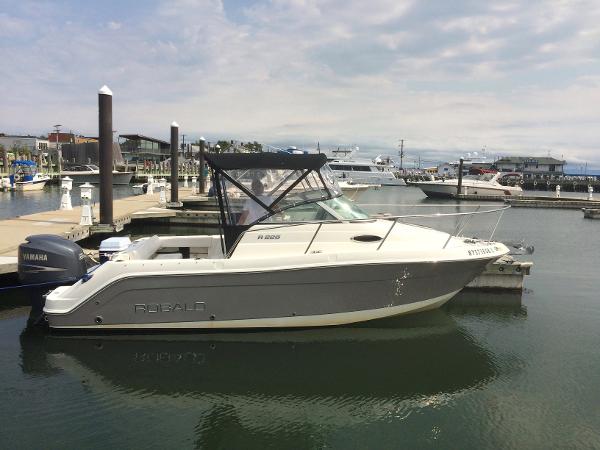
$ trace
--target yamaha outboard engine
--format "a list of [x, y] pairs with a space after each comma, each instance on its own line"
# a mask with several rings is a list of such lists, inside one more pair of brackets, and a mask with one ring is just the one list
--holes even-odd
[[26, 238], [26, 242], [19, 246], [18, 255], [18, 275], [20, 283], [25, 286], [30, 286], [32, 308], [29, 323], [37, 323], [43, 314], [44, 296], [48, 290], [58, 286], [73, 283], [83, 277], [87, 271], [86, 257], [81, 247], [68, 239], [55, 235], [34, 235]]

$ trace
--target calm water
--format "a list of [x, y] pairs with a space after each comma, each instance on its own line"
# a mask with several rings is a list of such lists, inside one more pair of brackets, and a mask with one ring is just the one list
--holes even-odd
[[[10, 192], [0, 192], [0, 220], [12, 217], [31, 214], [44, 211], [55, 210], [59, 208], [61, 203], [61, 191], [59, 185], [45, 186], [43, 190], [39, 191], [22, 192], [18, 191]], [[127, 186], [114, 186], [113, 191], [113, 198], [116, 199], [133, 195], [133, 190], [130, 184]], [[74, 185], [71, 197], [73, 206], [78, 206], [81, 204], [80, 197], [80, 190], [78, 185]], [[99, 197], [99, 189], [97, 184], [93, 192], [93, 199], [94, 203], [98, 201]]]
[[[43, 335], [25, 332], [27, 308], [4, 308], [0, 322], [0, 448], [8, 448], [328, 448], [478, 448], [600, 448], [600, 284], [597, 267], [600, 261], [600, 221], [584, 220], [580, 211], [514, 209], [505, 212], [495, 237], [504, 240], [522, 240], [535, 247], [533, 273], [527, 280], [522, 305], [500, 304], [495, 294], [475, 294], [479, 302], [495, 303], [485, 306], [448, 305], [437, 311], [361, 326], [315, 330], [130, 336]], [[402, 214], [457, 210], [453, 202], [426, 201], [416, 188], [391, 188], [365, 194], [358, 203], [369, 203], [369, 211]], [[472, 223], [472, 234], [480, 234], [485, 226]], [[442, 220], [444, 227], [455, 227], [455, 218]], [[398, 203], [417, 205], [408, 207], [389, 206]]]

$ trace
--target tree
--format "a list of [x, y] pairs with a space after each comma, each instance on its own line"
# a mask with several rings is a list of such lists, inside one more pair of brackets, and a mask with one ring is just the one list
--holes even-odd
[[262, 144], [261, 144], [256, 141], [252, 142], [248, 142], [243, 144], [243, 146], [247, 151], [252, 152], [262, 152]]
[[216, 145], [218, 145], [220, 148], [220, 153], [225, 153], [229, 151], [231, 147], [231, 142], [229, 141], [219, 140]]
[[27, 146], [19, 145], [15, 143], [16, 144], [13, 144], [11, 148], [11, 152], [15, 155], [15, 159], [17, 155], [21, 156], [25, 156], [29, 158], [31, 154], [31, 148], [30, 150]]

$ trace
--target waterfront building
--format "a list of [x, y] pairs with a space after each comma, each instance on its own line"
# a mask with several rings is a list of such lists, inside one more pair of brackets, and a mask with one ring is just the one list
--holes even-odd
[[52, 132], [48, 134], [48, 140], [50, 144], [50, 148], [55, 149], [58, 147], [60, 149], [63, 145], [68, 144], [75, 144], [94, 143], [98, 143], [98, 138], [80, 135], [77, 135], [72, 132], [64, 133], [58, 133], [58, 137], [56, 132]]
[[505, 157], [498, 159], [495, 163], [496, 168], [502, 172], [513, 172], [522, 173], [524, 179], [551, 179], [560, 177], [564, 175], [564, 167], [567, 162], [551, 157]]
[[16, 151], [29, 151], [34, 156], [47, 152], [49, 145], [49, 140], [29, 135], [25, 136], [0, 134], [0, 144], [7, 152]]
[[449, 163], [442, 163], [435, 168], [435, 175], [444, 177], [448, 177], [451, 178], [456, 177], [457, 171], [457, 167]]
[[[93, 141], [78, 143], [66, 143], [62, 145], [61, 150], [62, 157], [65, 165], [72, 164], [86, 165], [87, 164], [99, 165], [99, 141]], [[113, 162], [118, 165], [120, 165], [124, 162], [119, 144], [113, 141]]]
[[170, 144], [165, 141], [137, 134], [118, 135], [124, 140], [120, 145], [122, 154], [125, 161], [134, 163], [145, 161], [160, 162], [170, 158]]
[[50, 148], [55, 149], [60, 149], [63, 144], [70, 144], [74, 143], [74, 135], [71, 133], [52, 132], [48, 134], [48, 140], [50, 144]]

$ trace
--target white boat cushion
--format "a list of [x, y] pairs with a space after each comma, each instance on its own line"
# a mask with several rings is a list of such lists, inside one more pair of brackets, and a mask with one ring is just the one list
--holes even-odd
[[138, 240], [134, 242], [124, 251], [119, 253], [112, 259], [118, 261], [152, 259], [161, 246], [160, 238], [155, 235], [148, 238]]

